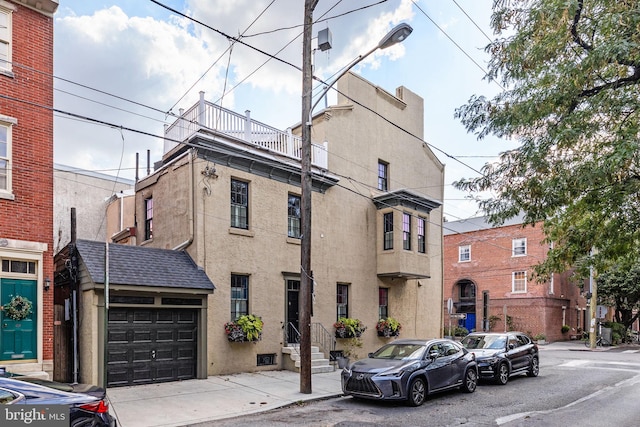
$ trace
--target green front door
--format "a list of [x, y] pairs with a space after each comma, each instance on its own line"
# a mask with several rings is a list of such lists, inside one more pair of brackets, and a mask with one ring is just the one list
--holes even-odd
[[0, 360], [16, 360], [37, 359], [37, 282], [33, 280], [7, 279], [4, 278], [0, 280], [0, 305], [3, 306], [8, 303], [16, 296], [22, 296], [29, 300], [32, 304], [31, 314], [23, 319], [15, 320], [8, 316], [7, 312], [3, 311], [1, 316], [0, 339], [1, 346], [0, 351]]

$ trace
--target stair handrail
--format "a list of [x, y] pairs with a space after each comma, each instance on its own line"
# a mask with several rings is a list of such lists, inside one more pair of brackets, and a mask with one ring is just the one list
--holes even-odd
[[312, 343], [317, 344], [322, 350], [325, 354], [329, 353], [329, 357], [331, 360], [331, 352], [335, 350], [336, 346], [336, 342], [335, 335], [329, 332], [322, 324], [318, 322], [311, 323], [311, 339]]

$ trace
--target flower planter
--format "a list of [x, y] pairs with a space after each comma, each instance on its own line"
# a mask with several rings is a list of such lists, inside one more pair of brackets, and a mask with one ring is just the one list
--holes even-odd
[[362, 333], [362, 331], [357, 331], [354, 333], [352, 333], [345, 328], [336, 328], [335, 335], [336, 338], [342, 338], [346, 339], [353, 338], [357, 338], [361, 337]]
[[400, 335], [399, 331], [392, 331], [389, 329], [385, 329], [381, 330], [378, 330], [377, 333], [379, 337], [383, 337], [388, 338], [393, 337], [397, 337]]

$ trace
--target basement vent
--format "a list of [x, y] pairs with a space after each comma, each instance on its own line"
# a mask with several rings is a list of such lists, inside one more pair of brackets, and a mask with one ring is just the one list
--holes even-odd
[[276, 364], [276, 354], [258, 354], [257, 357], [257, 366], [261, 366], [274, 365]]

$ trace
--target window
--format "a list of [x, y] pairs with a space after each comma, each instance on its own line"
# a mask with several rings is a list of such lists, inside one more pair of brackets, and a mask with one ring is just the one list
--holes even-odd
[[469, 281], [465, 281], [460, 283], [459, 289], [460, 291], [459, 299], [462, 301], [469, 300], [475, 301], [476, 295], [476, 288], [474, 283]]
[[248, 191], [249, 183], [233, 179], [231, 181], [231, 227], [237, 228], [248, 229]]
[[388, 189], [388, 163], [379, 160], [378, 165], [378, 189], [382, 191], [387, 191]]
[[12, 190], [12, 125], [16, 124], [17, 120], [4, 116], [0, 116], [0, 197], [7, 198], [13, 198], [11, 194]]
[[470, 252], [470, 245], [463, 245], [459, 246], [459, 262], [465, 262], [470, 261], [471, 257]]
[[145, 199], [145, 240], [152, 239], [153, 235], [153, 198], [152, 197]]
[[526, 238], [520, 238], [516, 239], [512, 239], [512, 256], [522, 256], [526, 255], [527, 243]]
[[348, 317], [348, 285], [344, 284], [337, 284], [337, 319], [344, 317]]
[[5, 7], [2, 7], [8, 3], [3, 2], [0, 6], [0, 71], [11, 72], [12, 68], [12, 10]]
[[288, 237], [295, 238], [301, 238], [300, 208], [301, 200], [299, 196], [289, 194], [288, 199]]
[[23, 261], [3, 259], [2, 262], [2, 271], [5, 272], [27, 274], [36, 274], [36, 263], [31, 261]]
[[384, 229], [383, 234], [383, 249], [388, 250], [393, 249], [393, 213], [391, 212], [389, 213], [385, 213], [383, 216]]
[[231, 320], [234, 321], [241, 316], [249, 314], [248, 311], [248, 296], [249, 276], [243, 275], [231, 274]]
[[513, 272], [512, 281], [512, 292], [517, 293], [522, 293], [527, 291], [527, 287], [526, 272], [524, 271]]
[[403, 249], [407, 250], [411, 250], [411, 215], [407, 213], [403, 213]]
[[418, 252], [421, 253], [426, 253], [426, 238], [425, 240], [426, 234], [426, 222], [425, 218], [423, 218], [419, 217], [417, 221], [418, 221], [418, 237], [417, 235], [418, 241]]
[[381, 288], [383, 287], [379, 288], [379, 313], [378, 317], [379, 319], [383, 319], [388, 317], [388, 292], [389, 292], [388, 288]]

